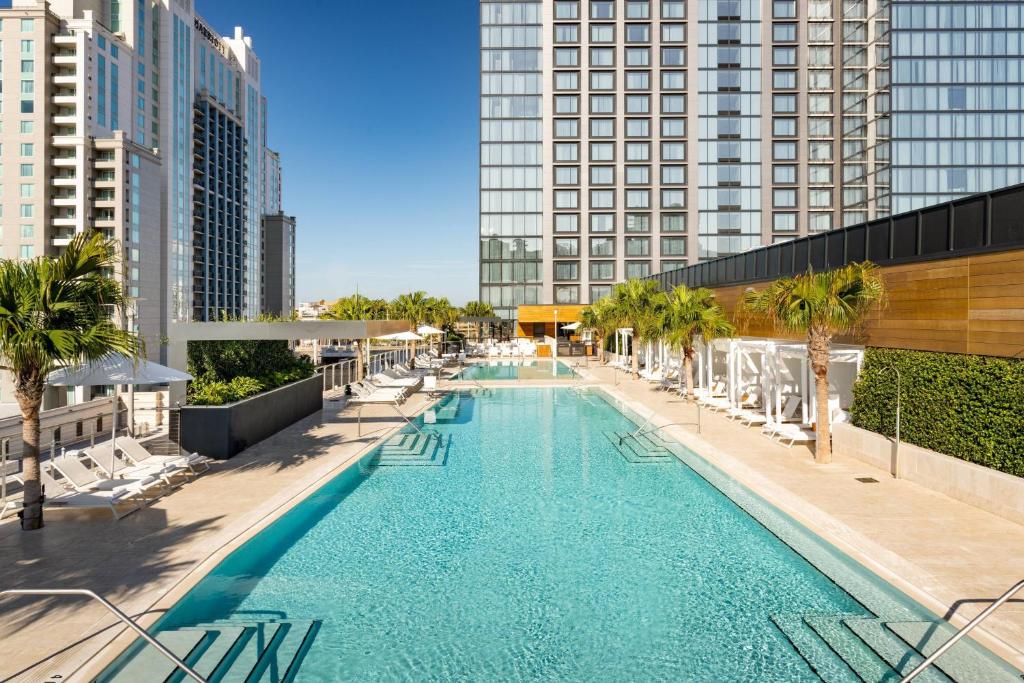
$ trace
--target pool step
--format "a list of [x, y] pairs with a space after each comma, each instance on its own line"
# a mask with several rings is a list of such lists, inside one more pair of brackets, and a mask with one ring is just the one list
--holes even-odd
[[446, 463], [451, 441], [450, 434], [447, 439], [432, 432], [413, 432], [399, 433], [386, 440], [375, 452], [370, 461], [370, 466], [440, 466]]
[[[260, 682], [287, 683], [293, 680], [321, 625], [319, 620], [274, 620], [256, 621], [231, 619], [181, 628], [159, 633], [156, 638], [211, 683], [255, 683]], [[97, 683], [134, 683], [140, 681], [166, 683], [176, 683], [189, 680], [184, 673], [152, 647], [144, 643], [137, 643], [125, 661], [116, 663], [96, 679]]]
[[635, 436], [632, 432], [610, 431], [604, 431], [605, 435], [627, 461], [633, 464], [646, 464], [671, 462], [675, 458], [663, 444], [659, 443], [660, 439], [652, 439], [650, 434], [643, 434]]
[[448, 421], [456, 419], [461, 400], [459, 392], [455, 392], [435, 410], [436, 419], [439, 421]]
[[[902, 621], [842, 614], [826, 615], [773, 614], [771, 619], [818, 677], [827, 683], [896, 683], [956, 631], [944, 621]], [[1007, 664], [975, 643], [964, 640], [917, 678], [923, 683], [1020, 682], [1020, 674]]]

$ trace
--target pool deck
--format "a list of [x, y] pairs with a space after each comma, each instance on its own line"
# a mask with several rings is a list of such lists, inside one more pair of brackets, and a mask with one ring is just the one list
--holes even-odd
[[[354, 413], [314, 415], [251, 448], [147, 508], [115, 523], [107, 515], [88, 520], [62, 519], [48, 511], [49, 524], [41, 532], [21, 533], [15, 520], [0, 522], [0, 587], [85, 587], [96, 591], [148, 626], [224, 556], [372, 447], [375, 441], [404, 424], [387, 406], [371, 406], [364, 409], [362, 438], [357, 437]], [[640, 414], [657, 413], [652, 424], [691, 423], [684, 427], [668, 427], [667, 432], [938, 614], [954, 613], [954, 619], [969, 617], [1022, 576], [1021, 550], [1024, 546], [1024, 527], [911, 483], [893, 480], [884, 472], [856, 461], [839, 458], [828, 466], [816, 466], [807, 447], [786, 448], [722, 416], [704, 410], [701, 436], [697, 437], [694, 406], [592, 362], [584, 384], [599, 384]], [[100, 606], [77, 599], [18, 599], [0, 601], [0, 681], [86, 681], [133, 639]], [[1008, 605], [987, 622], [983, 641], [1020, 668], [1024, 668], [1024, 601]], [[575, 381], [483, 381], [491, 387], [572, 386]], [[407, 414], [421, 411], [428, 402], [421, 393], [403, 407]], [[865, 485], [854, 480], [864, 475], [879, 481]], [[470, 381], [451, 383], [472, 389]]]

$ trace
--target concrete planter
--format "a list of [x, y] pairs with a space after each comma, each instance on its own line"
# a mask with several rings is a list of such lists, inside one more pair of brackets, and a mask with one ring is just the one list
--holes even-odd
[[190, 452], [198, 452], [214, 459], [228, 459], [256, 443], [280, 431], [286, 427], [322, 409], [323, 378], [318, 374], [307, 379], [298, 381], [238, 402], [221, 406], [184, 406], [180, 410], [182, 448]]
[[[1019, 523], [1024, 523], [1024, 479], [907, 443], [901, 443], [899, 450], [899, 477]], [[882, 435], [847, 424], [834, 424], [832, 434], [835, 454], [854, 458], [894, 474], [896, 465], [894, 441]]]

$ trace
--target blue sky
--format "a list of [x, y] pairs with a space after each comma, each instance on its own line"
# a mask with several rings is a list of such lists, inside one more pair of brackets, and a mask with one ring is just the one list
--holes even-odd
[[358, 282], [361, 294], [388, 297], [419, 288], [459, 303], [477, 297], [477, 194], [479, 51], [477, 0], [295, 0], [290, 3], [244, 0], [196, 0], [197, 9], [218, 32], [230, 36], [236, 23], [246, 29], [262, 62], [263, 87], [269, 101], [269, 144], [282, 153], [284, 211], [298, 217], [298, 299], [331, 298], [354, 291]]

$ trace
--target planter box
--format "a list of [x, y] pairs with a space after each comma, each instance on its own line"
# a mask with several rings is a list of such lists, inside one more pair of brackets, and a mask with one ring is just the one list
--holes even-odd
[[322, 409], [323, 378], [319, 374], [307, 379], [298, 381], [241, 401], [221, 406], [185, 406], [180, 409], [181, 445], [187, 452], [196, 452], [215, 459], [229, 459], [250, 446], [315, 413]]
[[[899, 447], [899, 477], [1019, 523], [1024, 523], [1024, 479], [904, 442]], [[834, 424], [832, 433], [834, 453], [856, 459], [892, 473], [895, 466], [895, 444], [887, 437], [847, 424]]]

